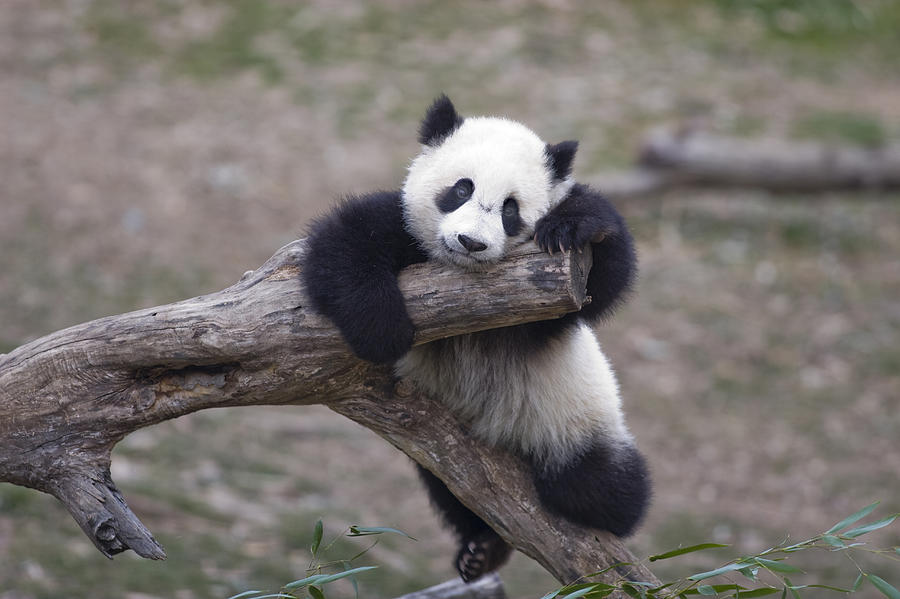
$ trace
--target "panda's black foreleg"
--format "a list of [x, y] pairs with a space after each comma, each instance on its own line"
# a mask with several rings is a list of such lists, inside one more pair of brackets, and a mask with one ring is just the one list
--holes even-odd
[[459, 549], [456, 556], [455, 565], [463, 581], [470, 582], [502, 566], [508, 559], [511, 554], [511, 547], [479, 517], [461, 503], [449, 490], [443, 482], [428, 470], [416, 464], [419, 475], [426, 487], [433, 506], [439, 513], [442, 519], [455, 533], [459, 541]]
[[375, 193], [348, 198], [326, 215], [313, 222], [307, 240], [307, 250], [302, 276], [305, 290], [315, 310], [328, 317], [340, 331], [344, 339], [358, 357], [376, 363], [393, 363], [408, 351], [412, 345], [415, 330], [406, 309], [396, 276], [403, 267], [426, 260], [426, 256], [404, 227], [400, 191]]
[[595, 239], [601, 239], [591, 245], [593, 264], [587, 280], [587, 293], [592, 299], [578, 314], [583, 318], [595, 319], [607, 316], [621, 303], [634, 281], [637, 262], [633, 239], [623, 219], [610, 202], [597, 191], [585, 185], [575, 184], [566, 198], [549, 213], [536, 223], [535, 240], [541, 248], [550, 252], [579, 249]]
[[565, 464], [551, 468], [535, 465], [534, 481], [540, 498], [546, 509], [578, 524], [609, 531], [620, 537], [628, 536], [633, 532], [644, 516], [650, 497], [650, 480], [644, 458], [633, 445], [613, 447], [601, 441], [593, 444], [576, 458]]

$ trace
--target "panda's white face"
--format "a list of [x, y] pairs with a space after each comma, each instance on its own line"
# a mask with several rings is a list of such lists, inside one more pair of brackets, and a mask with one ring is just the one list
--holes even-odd
[[545, 143], [532, 131], [519, 123], [502, 118], [478, 117], [467, 119], [437, 146], [426, 145], [411, 164], [403, 189], [404, 218], [408, 229], [432, 260], [477, 269], [500, 259], [512, 248], [533, 236], [535, 223], [565, 196], [572, 184], [570, 180], [554, 181], [548, 162]]

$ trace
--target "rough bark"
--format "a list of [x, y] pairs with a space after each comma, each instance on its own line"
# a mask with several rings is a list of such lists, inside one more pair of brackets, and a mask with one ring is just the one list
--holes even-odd
[[[304, 241], [294, 242], [281, 249], [259, 269], [246, 273], [238, 283], [219, 292], [171, 304], [96, 320], [45, 336], [0, 357], [0, 479], [56, 495], [101, 552], [108, 556], [130, 549], [145, 557], [162, 560], [165, 552], [129, 508], [109, 475], [110, 454], [113, 446], [131, 431], [202, 409], [238, 405], [322, 403], [372, 429], [446, 480], [452, 490], [510, 541], [566, 582], [617, 561], [634, 561], [614, 537], [580, 529], [541, 512], [523, 465], [509, 456], [472, 442], [442, 406], [400, 386], [398, 394], [391, 370], [357, 360], [328, 321], [310, 310], [298, 276], [303, 266]], [[399, 281], [417, 332], [415, 344], [453, 335], [560, 316], [583, 306], [586, 276], [590, 269], [590, 252], [548, 255], [529, 244], [487, 272], [465, 273], [425, 263], [403, 270]]]

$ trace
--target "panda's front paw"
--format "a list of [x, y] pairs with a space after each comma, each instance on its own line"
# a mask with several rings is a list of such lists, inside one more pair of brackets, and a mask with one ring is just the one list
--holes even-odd
[[378, 364], [392, 364], [408, 352], [412, 347], [415, 329], [406, 313], [396, 315], [392, 318], [384, 315], [372, 315], [362, 327], [345, 328], [342, 333], [356, 356], [364, 360]]
[[567, 251], [585, 246], [589, 242], [596, 237], [606, 232], [607, 227], [602, 219], [594, 217], [574, 217], [557, 215], [550, 213], [541, 219], [536, 225], [534, 239], [540, 248], [552, 254], [557, 251]]

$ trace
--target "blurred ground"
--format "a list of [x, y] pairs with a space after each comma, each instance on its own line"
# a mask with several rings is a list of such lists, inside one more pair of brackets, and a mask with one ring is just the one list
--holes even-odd
[[[12, 0], [0, 12], [0, 352], [75, 322], [218, 290], [302, 233], [305, 221], [343, 193], [397, 187], [414, 152], [417, 120], [434, 95], [446, 91], [464, 114], [505, 114], [526, 122], [548, 140], [580, 139], [579, 176], [627, 164], [647, 126], [695, 118], [724, 134], [809, 137], [874, 146], [900, 134], [900, 77], [896, 65], [900, 3], [794, 0], [570, 3], [566, 1], [466, 3], [392, 1], [361, 7], [349, 2], [114, 2], [110, 0]], [[662, 577], [679, 576], [776, 543], [786, 535], [804, 539], [875, 499], [885, 502], [880, 514], [900, 510], [900, 195], [840, 194], [775, 196], [753, 191], [680, 190], [619, 204], [638, 238], [643, 271], [637, 295], [599, 335], [619, 373], [630, 422], [655, 474], [656, 496], [649, 521], [629, 543], [640, 556], [703, 540], [735, 544], [716, 556], [689, 557], [655, 568]], [[169, 551], [166, 563], [148, 563], [127, 554], [107, 563], [53, 498], [0, 484], [0, 598], [127, 597], [223, 598], [249, 588], [274, 589], [304, 574], [313, 523], [322, 516], [329, 536], [354, 523], [400, 527], [420, 540], [387, 539], [372, 551], [370, 562], [383, 566], [361, 582], [365, 597], [392, 597], [451, 577], [451, 543], [432, 517], [407, 460], [371, 434], [324, 409], [260, 408], [204, 412], [132, 434], [114, 452], [113, 474], [133, 507]], [[556, 585], [521, 555], [502, 573], [515, 596], [537, 596]], [[817, 581], [848, 586], [856, 571], [832, 555], [806, 560]], [[877, 539], [881, 545], [900, 545], [900, 532], [890, 530]], [[900, 572], [872, 566], [897, 585]], [[334, 549], [343, 558], [357, 551], [349, 542]]]

